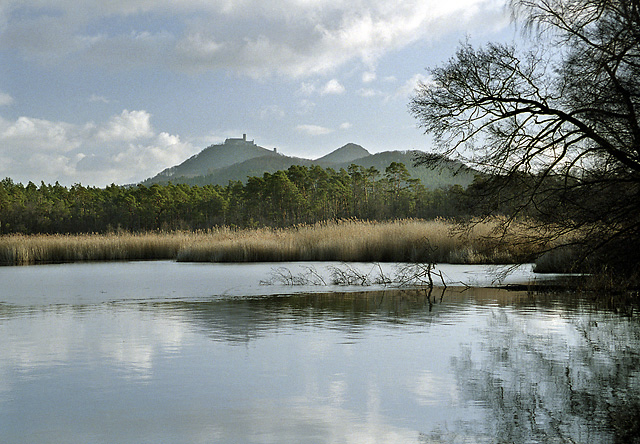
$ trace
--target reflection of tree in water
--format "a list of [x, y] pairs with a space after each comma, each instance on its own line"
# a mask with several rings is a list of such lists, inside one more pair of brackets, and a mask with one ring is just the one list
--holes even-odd
[[180, 314], [185, 320], [199, 328], [212, 338], [233, 343], [245, 343], [276, 331], [283, 327], [293, 328], [311, 325], [326, 325], [343, 331], [348, 334], [360, 331], [373, 323], [419, 323], [423, 325], [434, 321], [437, 316], [456, 307], [441, 306], [438, 312], [432, 312], [434, 297], [423, 290], [387, 290], [383, 291], [319, 293], [221, 299], [201, 302], [183, 301], [152, 303], [153, 310], [167, 311], [173, 315]]
[[495, 442], [635, 443], [640, 441], [640, 328], [636, 319], [621, 318], [612, 314], [592, 313], [579, 316], [561, 311], [549, 312], [545, 320], [507, 309], [494, 310], [487, 327], [480, 332], [480, 345], [467, 345], [452, 363], [463, 398], [467, 401], [478, 403], [487, 409], [487, 434], [495, 436]]

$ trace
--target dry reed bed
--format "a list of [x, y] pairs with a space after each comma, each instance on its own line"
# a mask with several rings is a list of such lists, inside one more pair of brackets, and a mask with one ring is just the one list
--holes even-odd
[[174, 259], [188, 237], [180, 233], [172, 234], [152, 234], [76, 235], [35, 235], [31, 236], [17, 235], [12, 235], [0, 237], [0, 265], [19, 265], [87, 261], [147, 260], [158, 259]]
[[0, 265], [19, 265], [84, 261], [142, 260], [172, 259], [188, 262], [318, 261], [408, 261], [475, 264], [480, 263], [514, 263], [531, 253], [526, 245], [518, 242], [497, 244], [491, 241], [497, 222], [483, 222], [464, 232], [454, 223], [444, 220], [425, 221], [415, 220], [403, 220], [391, 222], [369, 222], [349, 220], [306, 225], [285, 229], [236, 230], [225, 227], [197, 233], [182, 232], [162, 233], [92, 235], [12, 235], [0, 237]]

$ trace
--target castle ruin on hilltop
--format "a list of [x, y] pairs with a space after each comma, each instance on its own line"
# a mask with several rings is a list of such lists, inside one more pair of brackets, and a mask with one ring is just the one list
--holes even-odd
[[[223, 145], [237, 143], [242, 143], [249, 144], [253, 146], [257, 146], [255, 142], [255, 140], [247, 140], [247, 136], [246, 133], [243, 133], [243, 137], [241, 138], [227, 138], [224, 143]], [[277, 154], [277, 148], [273, 148], [273, 152]]]
[[246, 133], [244, 133], [242, 138], [227, 138], [224, 143], [224, 144], [231, 143], [235, 143], [239, 142], [248, 143], [254, 145], [256, 145], [254, 140], [249, 141], [248, 142]]

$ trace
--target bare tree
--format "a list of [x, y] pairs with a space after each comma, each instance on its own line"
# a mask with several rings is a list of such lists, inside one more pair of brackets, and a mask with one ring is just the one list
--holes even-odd
[[509, 4], [515, 20], [524, 24], [525, 35], [535, 42], [535, 49], [520, 50], [513, 46], [494, 43], [478, 49], [465, 42], [446, 64], [430, 70], [431, 80], [419, 85], [410, 103], [410, 109], [426, 132], [433, 136], [439, 154], [419, 157], [417, 163], [433, 163], [444, 156], [458, 158], [487, 174], [472, 188], [491, 204], [483, 209], [488, 213], [507, 209], [511, 216], [528, 215], [541, 223], [541, 248], [549, 244], [545, 242], [571, 232], [584, 257], [599, 253], [605, 262], [619, 266], [639, 258], [640, 234], [640, 0], [510, 0]]

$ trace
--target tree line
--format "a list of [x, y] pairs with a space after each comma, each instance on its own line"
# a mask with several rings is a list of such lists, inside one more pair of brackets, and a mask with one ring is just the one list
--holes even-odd
[[295, 165], [284, 171], [266, 173], [261, 177], [250, 177], [246, 182], [232, 181], [227, 185], [189, 185], [183, 184], [120, 186], [113, 184], [104, 188], [82, 186], [78, 184], [68, 187], [58, 184], [15, 183], [9, 178], [0, 181], [0, 234], [21, 233], [104, 233], [122, 230], [134, 232], [160, 230], [201, 230], [224, 225], [245, 228], [269, 226], [282, 227], [335, 219], [355, 218], [369, 220], [387, 220], [401, 218], [417, 218], [454, 217], [465, 213], [464, 190], [459, 185], [445, 189], [426, 189], [418, 179], [412, 178], [404, 164], [393, 162], [384, 171], [355, 165], [338, 171], [317, 166], [308, 167]]

